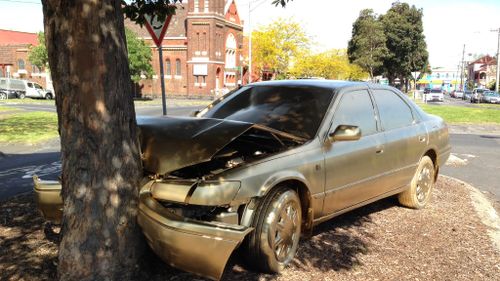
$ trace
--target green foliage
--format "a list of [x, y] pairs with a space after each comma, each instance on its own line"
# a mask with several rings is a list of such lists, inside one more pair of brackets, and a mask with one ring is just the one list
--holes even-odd
[[491, 90], [495, 90], [496, 84], [496, 80], [493, 80], [489, 82], [487, 86], [487, 88]]
[[48, 67], [48, 55], [45, 42], [45, 37], [43, 32], [39, 32], [38, 35], [38, 44], [37, 46], [33, 46], [29, 49], [28, 58], [32, 65], [34, 65], [41, 69]]
[[146, 20], [144, 15], [147, 14], [153, 15], [157, 17], [159, 21], [164, 21], [168, 15], [174, 15], [177, 8], [175, 4], [183, 2], [181, 0], [135, 0], [128, 3], [122, 0], [122, 10], [126, 17], [142, 26]]
[[373, 79], [374, 75], [377, 75], [377, 71], [383, 64], [384, 59], [387, 54], [386, 39], [382, 22], [378, 18], [371, 9], [365, 9], [360, 12], [359, 16], [353, 25], [352, 36], [348, 44], [348, 51], [349, 61], [357, 65], [370, 74], [370, 78]]
[[128, 53], [129, 66], [130, 72], [131, 77], [134, 82], [138, 82], [141, 78], [141, 74], [145, 75], [147, 78], [151, 78], [154, 73], [151, 63], [152, 57], [152, 53], [150, 47], [146, 45], [144, 41], [138, 38], [134, 32], [126, 28], [125, 30], [126, 38]]
[[299, 57], [305, 53], [309, 46], [310, 40], [300, 24], [290, 19], [284, 19], [280, 18], [269, 25], [258, 29], [252, 32], [252, 62], [254, 67], [260, 71], [265, 69], [269, 70], [277, 76], [286, 76], [288, 72], [290, 64], [295, 58]]
[[276, 6], [281, 5], [283, 7], [285, 7], [288, 2], [292, 1], [294, 0], [273, 0], [272, 3], [273, 4]]
[[384, 27], [384, 32], [387, 38], [386, 45], [389, 52], [385, 58], [383, 66], [386, 75], [390, 81], [397, 77], [404, 79], [411, 77], [411, 71], [417, 71], [425, 72], [426, 65], [428, 65], [428, 55], [427, 48], [423, 31], [423, 24], [422, 19], [423, 13], [423, 9], [418, 9], [414, 6], [410, 7], [408, 3], [395, 2], [385, 15], [380, 16]]
[[317, 54], [305, 54], [296, 60], [292, 69], [291, 70], [291, 74], [295, 77], [299, 78], [304, 77], [321, 77], [326, 79], [347, 80], [365, 80], [369, 75], [358, 66], [349, 62], [346, 50], [341, 50], [333, 49], [331, 50]]

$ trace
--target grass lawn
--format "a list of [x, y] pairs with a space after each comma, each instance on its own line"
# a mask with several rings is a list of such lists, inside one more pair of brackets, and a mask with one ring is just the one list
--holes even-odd
[[436, 115], [442, 117], [448, 124], [458, 123], [479, 124], [483, 124], [487, 123], [492, 124], [500, 124], [500, 110], [494, 109], [490, 109], [486, 107], [482, 108], [473, 108], [456, 106], [436, 105], [430, 105], [419, 103], [418, 104], [421, 108], [428, 113]]
[[7, 114], [0, 116], [0, 142], [9, 142], [28, 143], [32, 144], [53, 138], [58, 136], [57, 127], [57, 116], [55, 113], [45, 112], [23, 112], [17, 113]]

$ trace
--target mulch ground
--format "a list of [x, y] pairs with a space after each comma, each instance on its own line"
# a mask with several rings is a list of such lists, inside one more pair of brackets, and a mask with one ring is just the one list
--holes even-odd
[[[400, 207], [394, 197], [386, 199], [333, 219], [316, 227], [312, 237], [301, 242], [298, 254], [292, 265], [280, 275], [259, 274], [245, 268], [237, 251], [231, 259], [222, 278], [226, 280], [433, 280], [500, 280], [500, 252], [496, 250], [486, 233], [486, 229], [475, 212], [469, 197], [469, 192], [462, 184], [448, 178], [440, 178], [434, 191], [432, 201], [426, 209], [417, 211]], [[46, 226], [37, 213], [31, 196], [25, 195], [0, 204], [0, 280], [52, 280], [56, 278], [58, 235]], [[143, 280], [203, 280], [202, 278], [171, 268], [150, 253], [146, 256], [145, 269], [137, 279]]]

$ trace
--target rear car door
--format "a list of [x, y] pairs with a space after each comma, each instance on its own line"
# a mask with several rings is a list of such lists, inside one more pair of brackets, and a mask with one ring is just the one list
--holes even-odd
[[409, 183], [415, 171], [417, 164], [424, 152], [428, 139], [426, 127], [418, 118], [406, 101], [397, 93], [388, 89], [374, 89], [373, 92], [374, 99], [379, 113], [381, 127], [385, 135], [385, 160], [391, 167], [387, 174], [384, 178], [381, 187], [386, 192], [402, 187]]
[[361, 138], [356, 141], [341, 141], [333, 142], [326, 140], [324, 145], [325, 165], [325, 201], [323, 211], [324, 216], [355, 205], [379, 195], [378, 186], [379, 175], [383, 173], [385, 165], [382, 161], [381, 156], [384, 152], [384, 139], [383, 133], [379, 132], [373, 103], [369, 94], [368, 90], [355, 90], [341, 95], [340, 100], [335, 109], [330, 132], [334, 132], [338, 125], [355, 125], [361, 129]]

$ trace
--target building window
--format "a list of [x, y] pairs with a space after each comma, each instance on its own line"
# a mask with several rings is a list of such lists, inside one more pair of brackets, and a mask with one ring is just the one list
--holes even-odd
[[236, 66], [236, 41], [234, 35], [230, 33], [227, 38], [226, 41], [226, 52], [225, 67], [228, 68], [235, 68]]
[[180, 59], [176, 59], [176, 76], [180, 76], [182, 75], [181, 70], [181, 63]]
[[194, 12], [198, 12], [199, 10], [199, 0], [194, 0]]
[[18, 70], [24, 70], [25, 68], [25, 64], [24, 60], [20, 59], [18, 61]]
[[41, 72], [40, 68], [35, 65], [32, 65], [32, 73], [39, 74]]
[[170, 59], [167, 59], [166, 62], [166, 75], [171, 76], [171, 63]]
[[209, 12], [209, 4], [208, 2], [210, 1], [206, 0], [204, 2], [204, 12], [207, 13]]
[[206, 86], [206, 76], [204, 75], [195, 75], [194, 78], [194, 85], [197, 86]]

